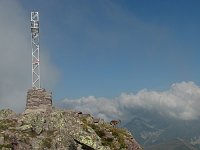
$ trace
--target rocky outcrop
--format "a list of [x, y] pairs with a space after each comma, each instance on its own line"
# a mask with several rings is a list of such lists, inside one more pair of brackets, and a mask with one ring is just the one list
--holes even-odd
[[45, 89], [32, 89], [27, 91], [27, 100], [25, 112], [21, 114], [17, 114], [10, 109], [2, 110], [0, 112], [0, 149], [5, 150], [48, 150], [46, 149], [53, 150], [141, 150], [140, 146], [134, 139], [128, 130], [115, 127], [106, 122], [102, 119], [97, 118], [93, 118], [90, 114], [84, 114], [81, 112], [77, 112], [69, 110], [61, 110], [52, 108], [52, 94], [47, 92]]
[[16, 113], [10, 109], [2, 109], [4, 110], [0, 110], [0, 119], [8, 118], [12, 118], [11, 117], [13, 118], [15, 115], [16, 117]]
[[114, 128], [110, 124], [103, 121], [97, 123], [91, 115], [78, 115], [76, 111], [64, 110], [53, 109], [50, 111], [45, 112], [39, 111], [35, 111], [31, 113], [24, 113], [16, 115], [15, 113], [10, 110], [0, 110], [0, 149], [5, 149], [9, 150], [13, 149], [18, 150], [36, 149], [39, 150], [48, 149], [53, 150], [57, 149], [62, 150], [113, 150], [119, 149], [124, 150], [139, 150], [141, 149], [140, 145], [136, 142], [131, 134], [125, 129], [118, 128]]

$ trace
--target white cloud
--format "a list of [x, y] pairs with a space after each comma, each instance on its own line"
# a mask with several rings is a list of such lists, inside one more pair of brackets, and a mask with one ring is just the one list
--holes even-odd
[[121, 115], [120, 109], [119, 111], [118, 108], [118, 103], [115, 103], [111, 100], [103, 98], [97, 98], [93, 96], [88, 96], [90, 97], [83, 97], [79, 99], [73, 100], [67, 99], [67, 97], [64, 101], [63, 99], [63, 103], [67, 105], [64, 105], [69, 108], [72, 108], [78, 111], [81, 110], [81, 111], [93, 114], [98, 117], [103, 118], [107, 120], [113, 117], [117, 117]]
[[[0, 3], [0, 63], [0, 109], [7, 107], [11, 108], [17, 111], [21, 111], [25, 108], [26, 94], [28, 88], [31, 88], [31, 56], [30, 33], [30, 14], [26, 14], [18, 1], [13, 1], [1, 0]], [[56, 80], [57, 70], [53, 67], [51, 67], [51, 64], [46, 56], [41, 53], [42, 61], [41, 60], [42, 69], [41, 74], [43, 75], [47, 74], [49, 76], [45, 76], [45, 82], [49, 82], [50, 84]]]
[[69, 100], [71, 99], [64, 99], [62, 102], [66, 107], [71, 108], [85, 112], [88, 112], [100, 117], [104, 117], [106, 120], [120, 118], [124, 118], [124, 119], [128, 118], [130, 119], [135, 109], [143, 109], [151, 111], [155, 111], [161, 114], [166, 116], [184, 120], [197, 119], [200, 117], [200, 88], [193, 82], [182, 82], [180, 83], [176, 83], [171, 86], [169, 90], [160, 92], [161, 91], [150, 91], [145, 89], [140, 91], [136, 93], [122, 93], [120, 96], [113, 99], [100, 98], [96, 98], [92, 96], [88, 97], [82, 97], [84, 98]]

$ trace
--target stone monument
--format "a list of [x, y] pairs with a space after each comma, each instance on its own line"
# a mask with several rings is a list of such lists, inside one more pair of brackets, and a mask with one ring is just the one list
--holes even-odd
[[40, 111], [44, 111], [48, 110], [52, 108], [52, 93], [47, 92], [45, 89], [41, 89], [31, 88], [33, 89], [29, 89], [27, 93], [26, 110], [26, 111], [28, 110], [33, 111], [35, 110]]

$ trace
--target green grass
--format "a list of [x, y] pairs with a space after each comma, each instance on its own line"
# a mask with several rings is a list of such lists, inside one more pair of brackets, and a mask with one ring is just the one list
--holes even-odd
[[113, 128], [111, 129], [112, 135], [116, 138], [117, 138], [118, 141], [120, 145], [120, 149], [125, 148], [127, 148], [125, 142], [124, 138], [125, 138], [126, 135], [127, 137], [127, 133], [125, 129], [117, 128]]
[[[102, 145], [107, 146], [108, 146], [112, 149], [116, 149], [117, 148], [115, 142], [114, 144], [114, 138], [117, 140], [119, 144], [118, 146], [120, 146], [120, 149], [126, 149], [127, 147], [125, 143], [125, 137], [130, 137], [130, 135], [128, 134], [126, 129], [116, 128], [114, 128], [108, 124], [98, 124], [100, 125], [90, 124], [88, 123], [86, 118], [82, 117], [84, 118], [80, 118], [83, 123], [85, 124], [83, 124], [83, 128], [86, 132], [88, 127], [88, 126], [92, 128], [101, 139], [102, 143]], [[108, 132], [111, 132], [113, 136], [115, 137], [113, 138], [106, 138], [106, 131], [104, 130], [108, 130]], [[119, 150], [119, 147], [118, 148]]]
[[102, 145], [105, 146], [113, 147], [112, 144], [113, 139], [112, 142], [110, 139], [110, 141], [106, 139], [102, 139]]
[[98, 126], [94, 124], [91, 124], [90, 127], [95, 131], [97, 135], [101, 138], [105, 136], [105, 132], [104, 129], [102, 129]]

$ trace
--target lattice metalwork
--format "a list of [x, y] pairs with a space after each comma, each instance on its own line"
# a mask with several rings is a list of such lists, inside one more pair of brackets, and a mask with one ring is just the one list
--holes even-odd
[[31, 12], [31, 39], [32, 55], [32, 88], [40, 89], [40, 56], [39, 39], [39, 12]]

